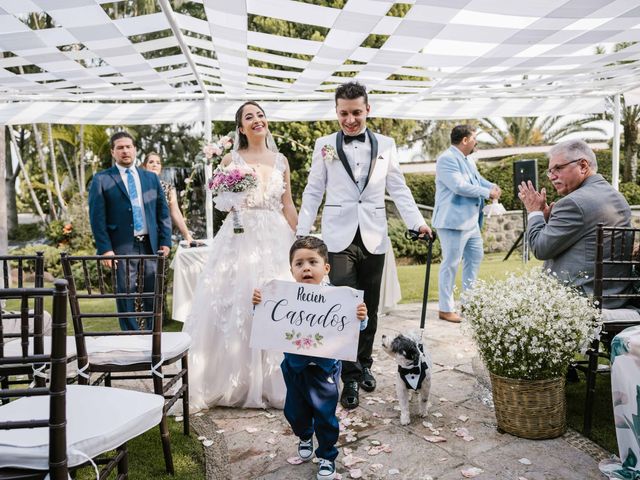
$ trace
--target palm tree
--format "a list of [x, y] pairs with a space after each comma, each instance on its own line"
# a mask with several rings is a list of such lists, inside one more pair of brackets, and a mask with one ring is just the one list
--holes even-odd
[[[621, 122], [623, 129], [622, 133], [623, 163], [623, 169], [622, 182], [637, 182], [637, 162], [639, 134], [640, 114], [640, 105], [627, 106], [622, 94], [620, 98], [621, 104]], [[590, 116], [595, 120], [606, 120], [612, 122], [614, 109], [612, 98], [608, 98], [606, 111], [601, 114], [597, 114]], [[623, 42], [615, 45], [612, 51], [617, 52], [635, 44], [637, 42]], [[607, 52], [604, 47], [598, 46], [595, 50], [595, 54], [603, 54]]]
[[[603, 128], [589, 124], [595, 121], [591, 116], [567, 121], [566, 117], [554, 116], [552, 117], [504, 117], [501, 122], [488, 118], [481, 119], [479, 127], [495, 141], [489, 145], [500, 147], [531, 146], [555, 144], [568, 134], [579, 133], [584, 136], [596, 133], [606, 137], [606, 132]], [[584, 138], [589, 141], [595, 138]]]

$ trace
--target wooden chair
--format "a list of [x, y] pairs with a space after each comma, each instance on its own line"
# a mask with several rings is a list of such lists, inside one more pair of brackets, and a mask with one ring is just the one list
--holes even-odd
[[[599, 359], [609, 360], [609, 349], [613, 337], [627, 327], [640, 324], [640, 315], [635, 307], [640, 305], [640, 292], [638, 286], [640, 267], [640, 228], [608, 227], [601, 223], [597, 225], [595, 270], [594, 275], [594, 299], [602, 313], [603, 324], [600, 336], [593, 341], [587, 352], [586, 367], [577, 365], [586, 374], [586, 394], [583, 433], [588, 436], [591, 431], [596, 390], [596, 378], [599, 373], [610, 373], [610, 366], [600, 363]], [[601, 350], [604, 345], [605, 351]]]
[[[2, 313], [4, 321], [0, 326], [5, 343], [4, 352], [6, 356], [21, 356], [29, 353], [38, 355], [51, 352], [51, 338], [49, 334], [51, 327], [51, 316], [45, 311], [43, 297], [36, 297], [32, 303], [31, 308], [26, 314], [28, 321], [24, 322], [25, 311], [8, 311], [3, 306]], [[0, 288], [44, 288], [44, 257], [42, 252], [37, 252], [36, 255], [10, 255], [0, 256], [0, 265], [1, 277]], [[15, 365], [13, 369], [7, 366], [4, 370], [5, 374], [0, 380], [2, 388], [9, 388], [9, 385], [25, 384], [25, 377], [36, 382], [39, 386], [43, 386], [47, 375], [45, 364], [37, 365]], [[74, 361], [76, 352], [74, 337], [67, 337], [67, 356], [68, 362]], [[22, 335], [25, 328], [33, 334], [26, 336]]]
[[[165, 404], [160, 429], [167, 473], [174, 473], [169, 434], [166, 414], [176, 401], [181, 399], [184, 414], [183, 429], [185, 436], [189, 433], [188, 351], [191, 341], [188, 334], [180, 332], [162, 332], [162, 316], [165, 273], [165, 257], [161, 255], [147, 255], [113, 256], [111, 266], [104, 266], [104, 256], [71, 256], [62, 253], [62, 265], [65, 277], [69, 284], [69, 297], [76, 340], [79, 383], [110, 386], [114, 380], [129, 380], [152, 379], [154, 393], [164, 396]], [[113, 331], [115, 318], [153, 319], [151, 330]], [[118, 300], [128, 300], [133, 304], [142, 306], [141, 311], [122, 313], [116, 312], [114, 303]], [[143, 288], [145, 273], [147, 268], [155, 268], [154, 290], [146, 293]], [[179, 362], [180, 366], [177, 373], [163, 373], [163, 367]], [[88, 321], [95, 323], [100, 320], [109, 322], [106, 326], [85, 328]], [[118, 287], [118, 269], [123, 269], [125, 284]], [[105, 308], [105, 299], [114, 302]], [[98, 374], [97, 378], [91, 380], [91, 374]]]
[[[4, 349], [0, 347], [0, 372], [8, 365], [49, 363], [51, 372], [49, 386], [21, 389], [1, 389], [0, 395], [14, 400], [0, 407], [0, 428], [2, 435], [0, 446], [0, 479], [24, 480], [43, 479], [48, 475], [51, 480], [67, 480], [69, 472], [90, 464], [104, 465], [99, 474], [104, 479], [117, 468], [117, 479], [126, 479], [128, 475], [128, 459], [126, 442], [158, 424], [162, 417], [163, 399], [157, 395], [102, 387], [66, 385], [67, 281], [57, 280], [54, 289], [38, 288], [0, 289], [0, 299], [20, 299], [24, 323], [28, 321], [29, 304], [49, 296], [53, 297], [51, 354], [32, 354], [9, 357], [4, 354]], [[102, 458], [101, 455], [116, 448], [116, 455], [110, 458]], [[33, 336], [27, 329], [23, 329], [20, 337]], [[0, 336], [0, 345], [4, 346], [4, 339]], [[123, 410], [122, 405], [133, 405]]]

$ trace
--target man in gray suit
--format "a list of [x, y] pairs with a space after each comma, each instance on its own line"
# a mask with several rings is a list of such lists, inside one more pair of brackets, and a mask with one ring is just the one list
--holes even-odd
[[[562, 280], [567, 280], [592, 295], [596, 248], [596, 232], [598, 223], [603, 223], [607, 226], [630, 227], [631, 211], [626, 199], [607, 182], [597, 171], [597, 163], [595, 155], [589, 146], [582, 140], [570, 140], [555, 145], [549, 152], [549, 167], [547, 174], [562, 199], [547, 206], [545, 189], [537, 192], [530, 182], [519, 185], [519, 197], [523, 202], [528, 214], [527, 237], [535, 257], [544, 261], [544, 268], [549, 268]], [[602, 307], [609, 309], [624, 307], [624, 299], [607, 299]]]

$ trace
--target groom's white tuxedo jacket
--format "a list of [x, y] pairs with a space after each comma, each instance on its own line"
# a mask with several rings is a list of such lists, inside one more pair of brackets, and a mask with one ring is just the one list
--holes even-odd
[[330, 252], [340, 252], [350, 245], [359, 226], [364, 245], [371, 254], [384, 254], [388, 248], [387, 233], [387, 220], [385, 210], [385, 189], [388, 191], [408, 228], [416, 229], [426, 223], [419, 211], [399, 167], [395, 142], [392, 138], [375, 133], [366, 129], [371, 145], [371, 161], [368, 176], [362, 192], [360, 192], [343, 149], [343, 135], [341, 131], [321, 138], [316, 141], [309, 178], [303, 194], [303, 201], [298, 220], [297, 235], [308, 235], [317, 215], [318, 209], [326, 191], [326, 199], [322, 215], [322, 237]]

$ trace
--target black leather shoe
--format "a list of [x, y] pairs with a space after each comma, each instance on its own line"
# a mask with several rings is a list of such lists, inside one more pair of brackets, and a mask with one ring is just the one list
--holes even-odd
[[367, 392], [373, 392], [377, 386], [376, 381], [372, 373], [370, 368], [366, 367], [363, 370], [363, 374], [361, 382], [359, 384], [362, 389]]
[[341, 405], [346, 409], [355, 409], [359, 404], [358, 382], [354, 381], [350, 381], [344, 384], [340, 400]]

